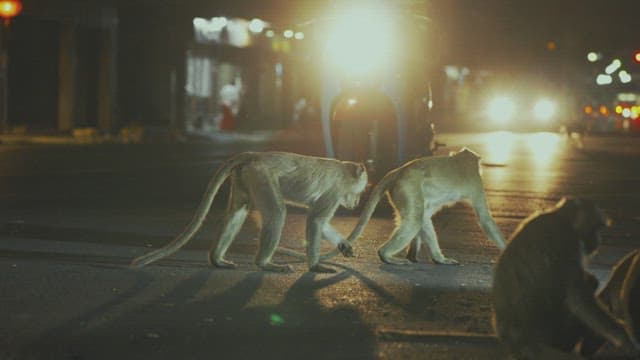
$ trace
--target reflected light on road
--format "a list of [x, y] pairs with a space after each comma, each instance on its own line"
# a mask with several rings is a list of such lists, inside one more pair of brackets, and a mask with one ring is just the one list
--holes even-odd
[[526, 137], [526, 143], [528, 148], [532, 155], [531, 159], [536, 166], [546, 166], [553, 163], [554, 157], [558, 154], [561, 144], [563, 144], [558, 134], [552, 133], [535, 133], [537, 134], [532, 134]]
[[482, 161], [486, 164], [501, 165], [505, 165], [510, 158], [513, 150], [514, 134], [507, 132], [496, 132], [494, 133], [488, 134], [488, 137], [486, 149], [486, 153], [481, 154], [483, 158]]

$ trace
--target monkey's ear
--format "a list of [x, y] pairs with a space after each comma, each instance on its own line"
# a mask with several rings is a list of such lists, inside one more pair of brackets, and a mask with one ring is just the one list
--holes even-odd
[[357, 177], [363, 176], [362, 175], [362, 174], [366, 174], [367, 170], [366, 169], [366, 165], [363, 163], [358, 163], [356, 169], [356, 173]]
[[352, 169], [353, 169], [355, 177], [358, 178], [360, 178], [364, 172], [365, 175], [366, 173], [366, 166], [362, 163], [353, 163]]

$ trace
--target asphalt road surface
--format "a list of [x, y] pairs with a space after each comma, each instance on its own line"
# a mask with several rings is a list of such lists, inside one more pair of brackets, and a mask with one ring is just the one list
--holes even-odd
[[[95, 359], [314, 358], [337, 359], [499, 359], [507, 356], [492, 334], [489, 292], [493, 264], [499, 253], [481, 231], [469, 206], [460, 205], [441, 211], [434, 221], [444, 253], [461, 261], [461, 266], [434, 265], [423, 253], [421, 264], [409, 266], [381, 265], [375, 249], [386, 240], [394, 226], [390, 214], [383, 211], [373, 219], [355, 246], [356, 259], [336, 258], [328, 264], [338, 272], [320, 275], [306, 272], [305, 264], [283, 256], [276, 260], [293, 263], [293, 274], [276, 274], [259, 271], [252, 263], [257, 241], [255, 222], [248, 222], [229, 251], [229, 257], [239, 265], [237, 270], [210, 269], [205, 257], [219, 225], [225, 201], [216, 201], [205, 226], [191, 243], [175, 255], [136, 271], [126, 267], [132, 258], [171, 240], [188, 222], [210, 176], [225, 157], [247, 146], [192, 144], [13, 146], [0, 146], [0, 359]], [[563, 196], [585, 196], [598, 202], [614, 219], [614, 226], [605, 233], [605, 246], [589, 267], [603, 281], [611, 265], [640, 242], [640, 170], [636, 164], [640, 154], [640, 137], [592, 137], [579, 144], [556, 134], [487, 133], [483, 134], [442, 134], [438, 140], [447, 144], [442, 153], [468, 146], [482, 155], [484, 180], [490, 207], [500, 228], [508, 236], [523, 218], [556, 202]], [[302, 211], [290, 211], [283, 235], [283, 245], [302, 251], [305, 219]], [[357, 213], [344, 211], [332, 223], [345, 235], [355, 225]]]

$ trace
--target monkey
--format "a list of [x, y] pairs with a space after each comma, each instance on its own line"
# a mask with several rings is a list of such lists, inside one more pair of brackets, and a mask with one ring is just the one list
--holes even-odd
[[532, 215], [520, 223], [510, 238], [506, 247], [499, 257], [494, 270], [491, 295], [492, 303], [492, 323], [498, 337], [515, 357], [527, 359], [547, 359], [580, 358], [576, 352], [583, 335], [589, 332], [606, 339], [616, 346], [637, 351], [639, 345], [625, 330], [622, 324], [603, 308], [594, 295], [599, 281], [585, 270], [585, 262], [596, 252], [601, 243], [600, 232], [611, 224], [609, 217], [590, 200], [576, 198], [562, 198], [554, 207]]
[[[338, 250], [346, 256], [352, 256], [353, 252], [351, 245], [360, 234], [370, 219], [379, 201], [386, 192], [395, 214], [396, 226], [386, 243], [379, 247], [378, 252], [379, 257], [384, 263], [402, 265], [417, 262], [417, 256], [423, 241], [427, 244], [432, 260], [438, 264], [459, 264], [457, 260], [447, 257], [442, 253], [431, 217], [444, 207], [463, 201], [469, 201], [478, 216], [479, 225], [500, 250], [505, 247], [505, 239], [490, 213], [487, 203], [480, 172], [480, 156], [467, 147], [448, 155], [431, 156], [415, 159], [389, 172], [376, 184], [364, 206], [356, 226], [346, 241], [338, 244]], [[405, 259], [393, 256], [410, 245]]]
[[[640, 337], [640, 249], [636, 249], [626, 255], [613, 266], [611, 273], [607, 281], [596, 294], [596, 298], [604, 307], [608, 311], [617, 319], [622, 321], [627, 332], [632, 338], [637, 339]], [[589, 333], [584, 334], [580, 349], [582, 355], [590, 356], [597, 353], [608, 350], [608, 345], [605, 339]]]
[[165, 246], [134, 259], [130, 265], [135, 269], [174, 253], [188, 242], [201, 226], [219, 189], [226, 179], [230, 177], [230, 194], [224, 222], [218, 241], [211, 248], [208, 258], [211, 265], [220, 268], [235, 268], [235, 263], [225, 259], [225, 254], [239, 231], [250, 210], [257, 210], [263, 218], [259, 246], [255, 260], [256, 264], [263, 270], [279, 272], [291, 272], [290, 265], [272, 263], [272, 257], [278, 246], [286, 215], [286, 204], [307, 208], [306, 237], [306, 251], [309, 270], [315, 272], [334, 272], [334, 270], [319, 264], [320, 241], [322, 237], [334, 242], [343, 241], [339, 233], [329, 223], [338, 207], [342, 206], [348, 209], [356, 208], [368, 182], [367, 172], [364, 164], [333, 159], [301, 155], [287, 152], [245, 152], [234, 156], [221, 165], [209, 183], [202, 200], [193, 218], [182, 233]]

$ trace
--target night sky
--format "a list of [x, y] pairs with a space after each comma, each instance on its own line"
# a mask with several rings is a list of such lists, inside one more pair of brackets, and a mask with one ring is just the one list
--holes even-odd
[[449, 48], [451, 59], [464, 59], [468, 56], [472, 62], [498, 63], [506, 57], [522, 60], [532, 56], [540, 55], [547, 51], [547, 43], [552, 40], [556, 45], [556, 50], [564, 52], [568, 56], [584, 56], [588, 50], [600, 51], [606, 54], [630, 51], [640, 47], [640, 1], [632, 0], [605, 1], [565, 0], [558, 1], [546, 0], [531, 1], [491, 0], [476, 1], [472, 0], [433, 0], [432, 11], [438, 22], [451, 43], [460, 45]]

